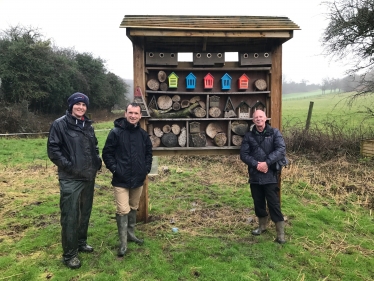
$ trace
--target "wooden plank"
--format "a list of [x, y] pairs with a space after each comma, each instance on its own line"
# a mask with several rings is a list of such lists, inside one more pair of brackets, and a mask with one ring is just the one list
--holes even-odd
[[173, 30], [164, 30], [166, 29], [161, 27], [156, 29], [131, 29], [128, 34], [133, 37], [138, 36], [144, 37], [148, 36], [153, 37], [157, 36], [166, 37], [216, 37], [223, 38], [221, 37], [230, 38], [292, 38], [294, 33], [286, 30], [277, 32], [273, 31], [264, 31], [267, 29], [261, 29], [257, 28], [256, 31], [246, 31], [244, 30], [240, 32], [238, 31], [214, 31], [216, 32], [203, 31], [204, 29], [194, 31], [188, 30], [183, 30], [183, 29], [176, 31], [174, 27]]

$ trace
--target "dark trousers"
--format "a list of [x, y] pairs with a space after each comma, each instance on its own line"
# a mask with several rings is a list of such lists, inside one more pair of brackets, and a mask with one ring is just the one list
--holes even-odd
[[279, 197], [278, 195], [279, 189], [277, 184], [269, 184], [265, 185], [251, 184], [250, 185], [251, 192], [254, 203], [255, 209], [255, 213], [257, 217], [264, 217], [268, 216], [266, 208], [267, 204], [269, 211], [271, 219], [274, 223], [285, 220], [281, 211]]
[[78, 246], [87, 244], [87, 234], [90, 216], [91, 215], [94, 192], [94, 181], [61, 180], [60, 181], [60, 204], [61, 216], [60, 221], [62, 228], [61, 234], [62, 238], [63, 258], [66, 261], [78, 255]]

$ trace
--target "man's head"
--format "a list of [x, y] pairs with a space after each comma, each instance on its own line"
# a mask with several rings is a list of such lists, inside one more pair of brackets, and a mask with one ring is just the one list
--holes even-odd
[[257, 130], [260, 132], [262, 132], [264, 129], [266, 125], [265, 123], [267, 119], [265, 112], [261, 110], [256, 110], [253, 114], [253, 121], [255, 125]]
[[139, 121], [141, 118], [141, 108], [139, 104], [135, 103], [130, 103], [127, 107], [126, 109], [125, 116], [128, 122], [134, 125], [139, 122]]

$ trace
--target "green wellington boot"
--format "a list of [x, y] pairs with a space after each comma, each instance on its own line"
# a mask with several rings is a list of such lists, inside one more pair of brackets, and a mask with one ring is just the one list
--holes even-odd
[[119, 247], [117, 255], [122, 258], [125, 254], [127, 250], [127, 240], [128, 220], [128, 215], [121, 216], [117, 214], [116, 213], [116, 217], [118, 232], [120, 243], [120, 247]]
[[267, 224], [268, 217], [262, 217], [260, 218], [259, 219], [259, 227], [256, 229], [252, 231], [252, 234], [257, 236], [258, 235], [259, 235], [264, 232], [266, 232]]
[[131, 210], [128, 215], [128, 220], [127, 237], [128, 241], [138, 243], [136, 244], [141, 245], [145, 242], [143, 241], [145, 240], [139, 239], [135, 236], [135, 234], [136, 217], [137, 211], [135, 210]]
[[284, 231], [285, 223], [284, 221], [280, 221], [275, 223], [276, 227], [277, 237], [275, 240], [276, 243], [282, 244], [286, 243]]

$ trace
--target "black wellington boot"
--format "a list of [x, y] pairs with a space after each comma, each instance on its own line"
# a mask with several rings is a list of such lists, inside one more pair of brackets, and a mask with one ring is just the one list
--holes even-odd
[[138, 239], [135, 235], [136, 216], [137, 212], [136, 210], [131, 210], [128, 215], [128, 241], [134, 242], [138, 244], [138, 245], [142, 245], [144, 242], [144, 240], [140, 239]]
[[122, 258], [125, 254], [127, 250], [127, 237], [128, 219], [128, 215], [121, 216], [117, 214], [116, 213], [116, 217], [118, 232], [120, 243], [120, 247], [119, 247], [117, 255]]

